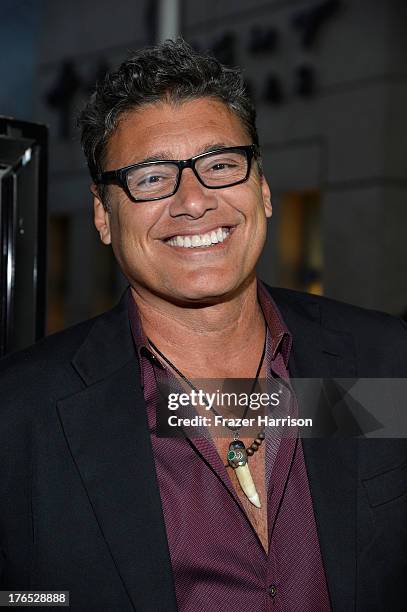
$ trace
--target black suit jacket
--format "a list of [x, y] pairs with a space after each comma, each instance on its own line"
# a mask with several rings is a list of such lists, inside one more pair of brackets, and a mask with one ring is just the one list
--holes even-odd
[[[176, 602], [169, 553], [137, 363], [129, 325], [125, 298], [111, 311], [51, 337], [22, 352], [2, 360], [0, 370], [0, 589], [70, 590], [72, 611], [176, 611]], [[405, 610], [407, 591], [407, 445], [404, 439], [380, 440], [332, 439], [302, 440], [321, 548], [334, 612]], [[402, 322], [390, 316], [283, 289], [269, 289], [295, 340], [289, 366], [292, 377], [405, 377], [407, 369], [407, 329]]]

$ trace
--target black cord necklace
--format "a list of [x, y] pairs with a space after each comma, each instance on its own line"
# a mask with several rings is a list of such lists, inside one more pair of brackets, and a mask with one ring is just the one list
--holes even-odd
[[[265, 432], [263, 429], [253, 441], [250, 446], [246, 448], [243, 442], [239, 438], [240, 428], [233, 428], [226, 424], [229, 429], [233, 431], [233, 440], [229, 446], [227, 457], [228, 465], [234, 469], [242, 489], [252, 504], [259, 508], [261, 507], [259, 498], [247, 463], [248, 457], [253, 455], [260, 447], [265, 437]], [[157, 347], [150, 338], [147, 338], [150, 346], [172, 369], [187, 385], [197, 393], [199, 393], [198, 389], [192, 383]], [[267, 327], [265, 327], [264, 341], [263, 348], [253, 384], [251, 388], [250, 394], [253, 392], [259, 377], [263, 363], [266, 349], [267, 337]], [[222, 417], [212, 406], [211, 410], [215, 414]], [[247, 415], [248, 406], [246, 406], [243, 418]]]

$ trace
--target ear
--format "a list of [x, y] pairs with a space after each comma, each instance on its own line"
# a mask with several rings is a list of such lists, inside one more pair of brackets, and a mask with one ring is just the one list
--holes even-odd
[[97, 190], [96, 186], [92, 183], [91, 190], [93, 195], [94, 217], [94, 223], [96, 228], [99, 233], [101, 241], [106, 245], [112, 244], [111, 243], [110, 218], [109, 213], [104, 207]]
[[261, 186], [263, 201], [264, 208], [266, 217], [269, 218], [272, 216], [272, 211], [271, 194], [269, 186], [264, 176], [262, 176], [261, 179]]

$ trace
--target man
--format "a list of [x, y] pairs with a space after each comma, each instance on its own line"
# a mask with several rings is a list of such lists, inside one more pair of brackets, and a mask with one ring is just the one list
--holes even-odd
[[[258, 432], [256, 440], [238, 427], [223, 430], [223, 435], [161, 437], [158, 432], [157, 413], [160, 380], [192, 392], [196, 379], [262, 378], [277, 386], [290, 416], [300, 411], [290, 381], [294, 378], [406, 376], [406, 326], [389, 316], [286, 290], [267, 288], [256, 279], [255, 266], [265, 241], [267, 220], [272, 216], [270, 190], [262, 171], [254, 110], [242, 86], [240, 73], [195, 52], [181, 40], [142, 50], [101, 83], [81, 116], [83, 143], [93, 181], [95, 224], [103, 244], [110, 245], [131, 287], [117, 307], [110, 312], [54, 336], [3, 362], [1, 380], [0, 564], [3, 589], [69, 590], [72, 610], [214, 611], [245, 610], [282, 610], [303, 612], [401, 610], [405, 607], [406, 535], [406, 445], [404, 440], [301, 439]], [[249, 457], [234, 465], [238, 451]], [[242, 444], [229, 454], [237, 437]]]

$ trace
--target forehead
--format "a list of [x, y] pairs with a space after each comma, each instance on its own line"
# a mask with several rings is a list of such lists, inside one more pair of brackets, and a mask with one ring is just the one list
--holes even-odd
[[106, 170], [117, 168], [136, 163], [149, 157], [162, 154], [163, 158], [178, 159], [185, 159], [193, 156], [214, 145], [227, 146], [250, 144], [251, 139], [240, 118], [222, 102], [211, 98], [200, 98], [200, 99], [177, 103], [159, 102], [126, 112], [119, 121], [117, 128], [109, 140], [106, 148], [105, 165]]

